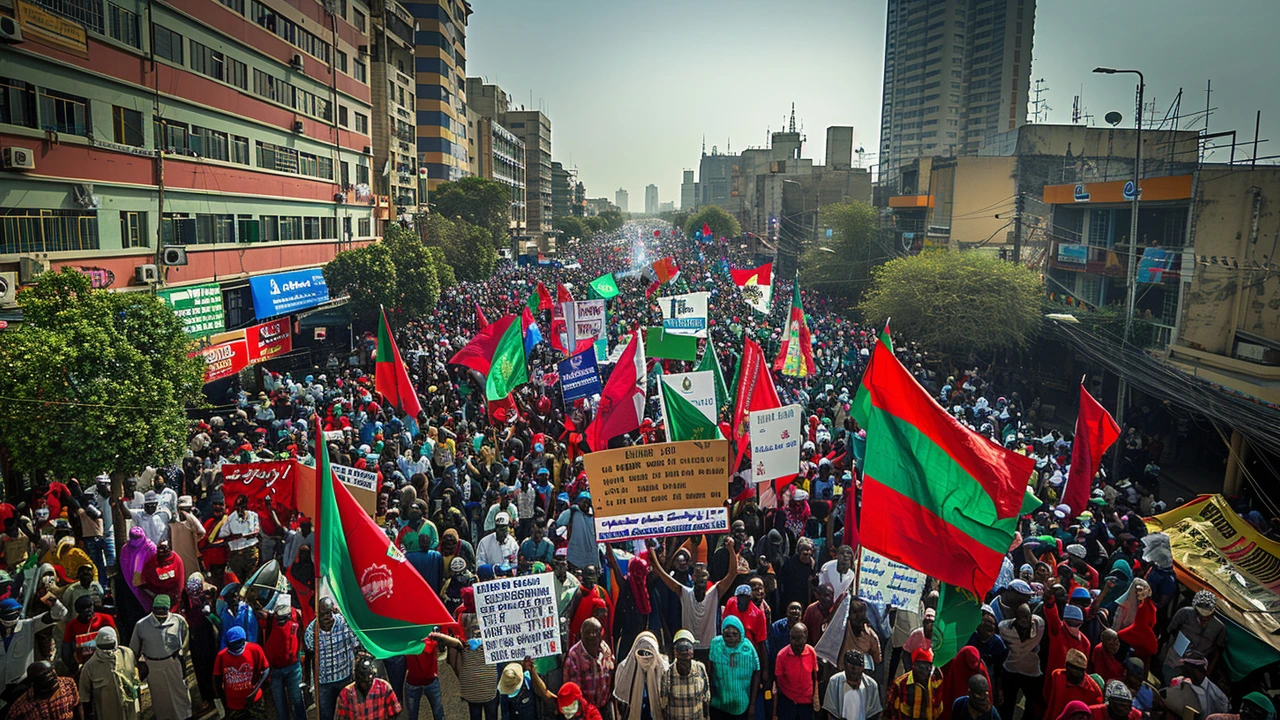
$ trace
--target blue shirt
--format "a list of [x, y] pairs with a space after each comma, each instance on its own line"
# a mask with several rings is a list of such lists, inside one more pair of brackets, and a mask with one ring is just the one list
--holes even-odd
[[570, 527], [571, 535], [567, 549], [567, 562], [578, 568], [583, 568], [589, 565], [599, 566], [600, 562], [593, 517], [583, 512], [578, 507], [574, 506], [562, 512], [557, 519], [557, 525]]
[[229, 608], [223, 610], [220, 644], [220, 648], [226, 648], [226, 637], [229, 630], [233, 627], [239, 627], [243, 628], [248, 642], [257, 643], [259, 636], [258, 625], [256, 615], [247, 603], [240, 603], [235, 613]]

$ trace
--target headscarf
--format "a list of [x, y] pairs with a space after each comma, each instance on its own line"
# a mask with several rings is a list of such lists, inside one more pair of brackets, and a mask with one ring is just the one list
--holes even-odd
[[1116, 580], [1115, 585], [1109, 590], [1103, 589], [1103, 606], [1113, 601], [1118, 602], [1122, 598], [1127, 595], [1133, 579], [1133, 570], [1127, 561], [1123, 559], [1115, 559], [1107, 576]]
[[953, 702], [959, 697], [968, 695], [968, 682], [973, 675], [981, 675], [987, 679], [990, 686], [990, 679], [988, 671], [977, 648], [971, 645], [965, 645], [954, 657], [942, 667], [943, 677], [942, 689], [943, 711], [938, 720], [950, 720]]
[[1119, 606], [1116, 612], [1115, 621], [1112, 628], [1118, 632], [1132, 625], [1136, 618], [1140, 604], [1138, 588], [1142, 588], [1145, 592], [1145, 597], [1149, 598], [1151, 594], [1151, 588], [1145, 579], [1138, 578], [1131, 581], [1127, 591], [1119, 600]]
[[780, 568], [785, 562], [789, 554], [787, 541], [785, 537], [778, 529], [774, 528], [768, 532], [765, 544], [762, 550], [764, 555], [768, 560], [771, 566], [775, 568]]
[[42, 563], [29, 572], [24, 580], [22, 607], [26, 617], [32, 617], [43, 614], [44, 610], [37, 611], [32, 606], [33, 602], [43, 596], [43, 588], [40, 581], [46, 575], [54, 574], [55, 582], [57, 578], [56, 571], [53, 565], [49, 563]]
[[[646, 690], [650, 699], [650, 710], [653, 720], [664, 720], [659, 699], [661, 679], [668, 667], [668, 659], [661, 653], [656, 636], [647, 630], [640, 633], [635, 640], [629, 653], [617, 664], [614, 685], [614, 697], [628, 705], [628, 712], [623, 720], [640, 720], [642, 713], [642, 702]], [[636, 652], [643, 649], [651, 653], [649, 658], [640, 658]]]
[[746, 636], [745, 629], [740, 619], [736, 616], [731, 615], [723, 618], [721, 626], [721, 632], [730, 627], [736, 628], [739, 633], [741, 639], [736, 647], [730, 648], [725, 641], [722, 634], [713, 638], [710, 644], [709, 659], [713, 665], [733, 666], [737, 667], [739, 663], [748, 662], [747, 657], [755, 655], [755, 648]]
[[637, 555], [629, 561], [627, 569], [627, 580], [638, 612], [643, 615], [649, 614], [652, 610], [647, 585], [647, 578], [649, 574], [649, 562], [641, 555]]
[[569, 705], [575, 702], [579, 703], [579, 714], [585, 717], [586, 713], [585, 708], [587, 704], [584, 699], [582, 691], [579, 685], [574, 682], [568, 682], [563, 684], [557, 693], [557, 709], [562, 711]]
[[1079, 700], [1071, 700], [1064, 708], [1056, 720], [1066, 720], [1076, 714], [1081, 713], [1088, 715], [1093, 715], [1087, 704]]
[[156, 554], [156, 546], [145, 534], [141, 527], [135, 526], [129, 530], [129, 539], [121, 549], [119, 555], [119, 566], [123, 577], [125, 581], [144, 608], [150, 606], [150, 598], [142, 588], [134, 586], [134, 576], [141, 572], [146, 563]]

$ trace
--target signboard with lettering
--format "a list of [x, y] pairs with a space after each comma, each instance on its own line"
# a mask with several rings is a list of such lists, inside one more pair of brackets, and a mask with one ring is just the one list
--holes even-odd
[[[716, 410], [714, 373], [710, 370], [688, 373], [664, 374], [660, 376], [660, 381], [664, 383], [673, 391], [700, 411], [713, 424], [717, 422]], [[663, 410], [665, 418], [666, 409], [664, 404]]]
[[339, 481], [350, 487], [376, 493], [378, 489], [377, 476], [376, 472], [340, 465], [330, 464], [332, 471]]
[[709, 292], [696, 292], [688, 294], [659, 298], [658, 302], [663, 315], [663, 328], [665, 333], [703, 338], [707, 337]]
[[926, 577], [923, 573], [871, 551], [863, 547], [859, 563], [857, 595], [878, 607], [894, 607], [916, 611], [924, 589]]
[[245, 329], [245, 334], [250, 364], [257, 364], [288, 353], [292, 350], [292, 323], [288, 317], [251, 326]]
[[206, 365], [204, 376], [205, 384], [234, 375], [249, 366], [247, 345], [244, 339], [240, 338], [209, 346], [191, 354], [191, 356], [201, 355], [205, 361]]
[[561, 385], [563, 399], [566, 405], [576, 399], [588, 397], [600, 393], [602, 387], [598, 367], [597, 359], [593, 351], [588, 350], [574, 355], [558, 364], [558, 375]]
[[749, 413], [749, 422], [752, 450], [752, 478], [754, 482], [764, 482], [797, 474], [799, 470], [801, 434], [801, 405], [794, 404], [779, 408]]
[[473, 584], [476, 613], [478, 618], [486, 664], [499, 666], [511, 662], [519, 662], [526, 657], [538, 658], [562, 654], [560, 629], [553, 573], [545, 572], [516, 577], [496, 579]]
[[576, 348], [579, 342], [586, 339], [596, 340], [608, 337], [605, 331], [606, 316], [605, 301], [600, 299], [560, 303], [565, 318], [568, 341], [567, 347]]
[[1073, 265], [1083, 267], [1087, 265], [1088, 259], [1088, 252], [1089, 246], [1086, 244], [1077, 244], [1059, 243], [1058, 247], [1057, 262], [1062, 265]]
[[88, 58], [86, 29], [80, 24], [45, 10], [33, 3], [17, 0], [16, 5], [18, 23], [24, 39], [37, 42], [60, 49], [83, 58]]
[[183, 322], [185, 332], [192, 337], [201, 337], [225, 331], [225, 316], [221, 289], [218, 282], [170, 289], [157, 290], [157, 296], [166, 303]]
[[249, 280], [255, 312], [257, 318], [269, 318], [320, 305], [330, 300], [328, 288], [323, 274], [320, 268], [302, 270], [252, 277]]
[[728, 531], [727, 499], [729, 452], [727, 440], [711, 441], [690, 441], [644, 445], [593, 452], [584, 456], [585, 467], [593, 492], [597, 538], [601, 543], [643, 538]]

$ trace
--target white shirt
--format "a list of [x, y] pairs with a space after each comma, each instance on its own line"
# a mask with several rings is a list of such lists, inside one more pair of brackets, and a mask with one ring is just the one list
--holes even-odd
[[162, 505], [157, 507], [156, 512], [148, 514], [145, 510], [129, 509], [135, 524], [142, 529], [144, 533], [150, 541], [157, 544], [169, 538], [169, 523], [172, 517], [167, 508]]
[[505, 563], [514, 567], [518, 564], [517, 560], [519, 544], [509, 531], [504, 542], [499, 543], [496, 532], [485, 536], [479, 542], [476, 547], [477, 563], [497, 566]]
[[869, 675], [864, 673], [859, 687], [855, 688], [848, 686], [845, 672], [841, 671], [830, 678], [822, 705], [823, 709], [839, 720], [865, 720], [869, 717], [873, 717], [883, 711], [878, 685]]
[[1014, 619], [1005, 620], [999, 623], [998, 632], [1009, 650], [1009, 655], [1004, 664], [1004, 670], [1031, 677], [1037, 677], [1042, 675], [1039, 658], [1039, 646], [1045, 634], [1045, 622], [1043, 618], [1033, 615], [1031, 632], [1026, 640], [1022, 639], [1014, 624]]
[[831, 584], [835, 590], [834, 597], [838, 598], [847, 591], [855, 577], [855, 571], [852, 565], [845, 573], [841, 574], [837, 567], [838, 560], [831, 560], [823, 564], [819, 572], [818, 583], [819, 587], [823, 584]]
[[681, 585], [680, 597], [682, 612], [682, 626], [692, 632], [695, 638], [695, 649], [708, 649], [712, 639], [717, 635], [716, 612], [720, 605], [719, 598], [719, 584], [709, 587], [701, 603], [694, 597], [694, 588]]
[[243, 550], [256, 546], [259, 541], [256, 535], [260, 527], [260, 519], [256, 512], [246, 511], [243, 520], [237, 512], [233, 511], [224, 522], [218, 534], [219, 539], [231, 535], [255, 535], [251, 538], [247, 537], [227, 541], [228, 550], [234, 551]]
[[159, 505], [168, 510], [171, 516], [177, 516], [177, 504], [178, 496], [175, 490], [167, 486], [156, 493]]

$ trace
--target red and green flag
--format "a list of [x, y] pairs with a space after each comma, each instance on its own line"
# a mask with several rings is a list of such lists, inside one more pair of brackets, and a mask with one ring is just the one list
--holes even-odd
[[405, 413], [415, 418], [421, 413], [421, 405], [389, 326], [385, 311], [383, 308], [380, 313], [380, 320], [376, 352], [375, 379], [375, 389], [387, 403], [399, 408]]
[[508, 314], [480, 329], [472, 339], [449, 360], [450, 364], [463, 365], [483, 375], [488, 374], [500, 341], [513, 324], [520, 326], [516, 315]]
[[994, 584], [1015, 532], [1028, 492], [1027, 482], [1034, 469], [1034, 459], [1003, 449], [963, 425], [936, 403], [894, 356], [886, 343], [877, 343], [866, 377], [871, 403], [866, 422], [867, 436], [860, 532], [864, 547], [983, 598]]
[[[874, 359], [874, 354], [868, 359], [868, 364], [864, 371], [861, 382], [852, 403], [851, 413], [860, 428], [866, 428], [867, 418], [871, 408], [870, 392], [868, 384], [871, 373], [871, 363]], [[886, 345], [891, 355], [894, 352], [890, 330], [890, 323], [887, 318], [884, 328], [877, 337], [878, 344]]]
[[316, 425], [317, 479], [320, 491], [319, 517], [317, 523], [319, 574], [325, 578], [342, 615], [365, 649], [379, 659], [421, 652], [424, 638], [439, 626], [453, 624], [453, 619], [435, 592], [332, 472], [321, 428]]
[[794, 284], [792, 306], [780, 349], [774, 363], [773, 370], [791, 377], [809, 377], [816, 374], [816, 368], [813, 358], [811, 337], [804, 315], [798, 278], [798, 273]]
[[[485, 388], [486, 399], [490, 401], [503, 399], [517, 387], [529, 381], [526, 360], [525, 333], [524, 321], [516, 321], [511, 322], [499, 339], [494, 349], [486, 379]], [[527, 307], [524, 314], [528, 314]]]

